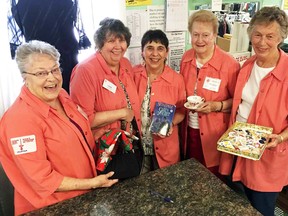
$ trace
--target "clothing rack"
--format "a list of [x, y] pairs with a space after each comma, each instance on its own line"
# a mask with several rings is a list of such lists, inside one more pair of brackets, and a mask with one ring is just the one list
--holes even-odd
[[228, 34], [232, 33], [233, 29], [233, 25], [235, 21], [236, 22], [249, 23], [251, 19], [249, 14], [248, 12], [238, 11], [230, 11], [223, 10], [219, 11], [213, 11], [213, 12], [217, 18], [219, 23], [218, 34], [219, 36], [223, 37], [223, 35], [227, 33]]

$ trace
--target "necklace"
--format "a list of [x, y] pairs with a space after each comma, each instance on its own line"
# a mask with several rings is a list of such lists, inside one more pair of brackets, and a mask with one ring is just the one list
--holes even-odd
[[162, 74], [163, 70], [164, 69], [156, 71], [153, 73], [148, 71], [146, 67], [147, 74], [150, 80], [150, 81], [154, 81], [155, 80]]

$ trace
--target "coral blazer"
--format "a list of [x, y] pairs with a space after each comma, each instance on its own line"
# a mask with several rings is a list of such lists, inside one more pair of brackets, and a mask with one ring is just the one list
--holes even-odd
[[[223, 101], [233, 97], [237, 77], [240, 67], [239, 63], [235, 59], [215, 45], [214, 53], [212, 57], [200, 70], [200, 71], [197, 77], [196, 54], [193, 49], [188, 50], [182, 57], [180, 71], [184, 78], [186, 88], [187, 96], [194, 95], [194, 88], [197, 81], [197, 94], [202, 97], [204, 97], [206, 101]], [[220, 153], [217, 149], [217, 141], [228, 128], [230, 113], [218, 112], [212, 112], [208, 114], [198, 113], [199, 126], [203, 153], [207, 167], [211, 167], [219, 165]], [[220, 79], [221, 81], [218, 92], [208, 90], [203, 88], [203, 85], [207, 77]], [[186, 155], [188, 116], [188, 114], [182, 125], [183, 128], [181, 132], [183, 154]]]
[[[176, 105], [176, 112], [180, 112], [185, 113], [184, 103], [186, 99], [185, 87], [183, 77], [168, 66], [165, 66], [163, 73], [157, 79], [152, 82], [150, 103], [151, 117], [154, 110], [155, 105], [156, 101]], [[156, 155], [157, 161], [160, 168], [166, 167], [166, 166], [174, 164], [180, 161], [180, 150], [178, 134], [178, 127], [179, 126], [175, 125], [172, 133], [169, 137], [161, 138], [158, 136], [153, 136], [154, 140], [154, 148]], [[133, 68], [134, 75], [134, 79], [136, 84], [140, 99], [141, 103], [143, 101], [147, 86], [147, 81], [148, 81], [146, 69], [143, 66], [139, 65]]]
[[[288, 75], [287, 71], [288, 57], [283, 51], [280, 51], [280, 58], [276, 67], [267, 75], [263, 79], [260, 83], [259, 92], [254, 102], [247, 122], [270, 127], [273, 127], [273, 134], [279, 134], [288, 127]], [[274, 192], [281, 191], [283, 186], [288, 185], [288, 171], [287, 167], [288, 159], [288, 142], [287, 141], [277, 145], [275, 148], [265, 149], [264, 153], [259, 161], [255, 161], [238, 157], [233, 175], [233, 181], [242, 181], [247, 187], [257, 191], [270, 192]], [[233, 107], [231, 117], [231, 124], [235, 121], [239, 104], [241, 103], [242, 91], [251, 73], [254, 63], [257, 60], [255, 55], [245, 62], [238, 76], [233, 102]], [[220, 170], [221, 174], [230, 174], [233, 161], [233, 156], [223, 153], [221, 157]]]

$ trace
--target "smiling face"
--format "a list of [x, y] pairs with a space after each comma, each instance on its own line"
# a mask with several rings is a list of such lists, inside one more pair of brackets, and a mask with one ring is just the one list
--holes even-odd
[[191, 40], [192, 46], [196, 53], [196, 54], [204, 56], [208, 56], [213, 52], [214, 48], [215, 41], [217, 34], [213, 32], [213, 27], [212, 23], [208, 22], [203, 22], [195, 21], [192, 26], [191, 31]]
[[[50, 72], [47, 77], [42, 78], [29, 74], [23, 74], [23, 79], [24, 77], [25, 84], [31, 93], [40, 99], [48, 104], [55, 102], [57, 98], [62, 87], [62, 77], [61, 73], [57, 75], [52, 75]], [[50, 71], [54, 69], [59, 67], [59, 64], [50, 56], [46, 54], [34, 54], [30, 56], [29, 61], [26, 68], [26, 72], [34, 74], [41, 71]]]
[[164, 45], [159, 42], [157, 42], [151, 41], [153, 42], [149, 42], [144, 46], [142, 54], [144, 60], [148, 71], [151, 70], [163, 69], [164, 65], [165, 65], [165, 61], [167, 58], [168, 54], [168, 50]]
[[278, 48], [279, 42], [280, 44], [282, 40], [280, 32], [280, 26], [275, 20], [274, 22], [267, 24], [259, 24], [255, 25], [252, 31], [251, 36], [251, 41], [254, 51], [257, 56], [258, 59], [262, 61], [269, 61], [269, 59], [271, 59], [276, 55], [278, 55]]
[[111, 35], [107, 37], [103, 46], [100, 51], [102, 55], [109, 67], [114, 67], [118, 65], [119, 65], [121, 59], [124, 55], [127, 49], [127, 43], [124, 37], [124, 36], [121, 38], [113, 36], [115, 35]]

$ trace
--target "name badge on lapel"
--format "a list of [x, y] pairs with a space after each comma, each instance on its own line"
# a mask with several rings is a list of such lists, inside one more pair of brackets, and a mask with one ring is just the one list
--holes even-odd
[[106, 89], [115, 94], [117, 87], [117, 86], [113, 84], [113, 83], [106, 79], [104, 79], [103, 84], [102, 86]]
[[219, 88], [221, 83], [221, 79], [213, 78], [209, 77], [205, 77], [205, 80], [203, 85], [203, 89], [206, 89], [211, 91], [218, 92], [219, 90]]

